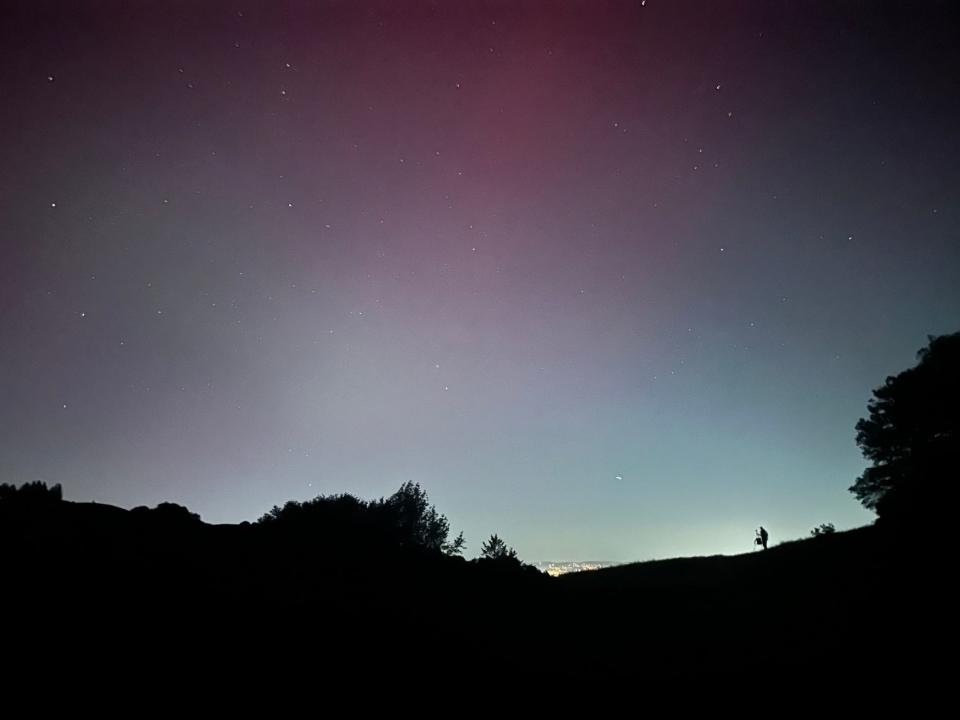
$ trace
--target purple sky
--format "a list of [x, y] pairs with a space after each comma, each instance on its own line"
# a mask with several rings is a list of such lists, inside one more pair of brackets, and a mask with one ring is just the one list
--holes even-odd
[[215, 523], [254, 519], [275, 503], [338, 491], [376, 498], [415, 480], [467, 538], [469, 556], [495, 531], [527, 560], [571, 558], [620, 560], [746, 551], [761, 522], [775, 541], [802, 536], [824, 521], [845, 529], [871, 521], [847, 490], [864, 466], [852, 431], [874, 386], [911, 364], [928, 335], [959, 330], [960, 32], [950, 3], [636, 1], [615, 3], [7, 3], [0, 29], [4, 60], [0, 67], [0, 480], [61, 482], [68, 498], [131, 505], [178, 501]]

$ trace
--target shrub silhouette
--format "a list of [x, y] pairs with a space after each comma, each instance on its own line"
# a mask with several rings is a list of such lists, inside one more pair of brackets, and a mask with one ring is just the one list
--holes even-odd
[[824, 523], [819, 526], [811, 530], [811, 536], [820, 536], [825, 535], [832, 534], [836, 532], [835, 526], [831, 523]]
[[134, 507], [131, 512], [137, 515], [165, 524], [190, 523], [196, 523], [201, 521], [201, 516], [197, 513], [192, 512], [185, 506], [169, 502], [162, 502], [152, 509], [145, 506]]

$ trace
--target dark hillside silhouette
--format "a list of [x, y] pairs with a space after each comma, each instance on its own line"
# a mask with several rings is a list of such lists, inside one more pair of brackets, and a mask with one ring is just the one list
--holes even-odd
[[[288, 683], [292, 673], [364, 685], [414, 676], [451, 684], [496, 668], [499, 676], [515, 682], [639, 682], [661, 677], [685, 681], [740, 677], [852, 679], [863, 674], [903, 682], [914, 673], [939, 671], [927, 646], [947, 611], [946, 579], [939, 561], [919, 544], [878, 526], [781, 544], [764, 553], [658, 561], [551, 578], [521, 563], [497, 535], [484, 544], [492, 557], [469, 562], [444, 550], [441, 531], [425, 544], [418, 529], [443, 527], [399, 513], [391, 499], [370, 502], [343, 495], [284, 505], [254, 524], [208, 525], [178, 504], [128, 511], [106, 505], [59, 501], [28, 503], [8, 499], [0, 500], [0, 541], [4, 550], [4, 615], [16, 619], [6, 647], [26, 664], [55, 649], [61, 662], [83, 663], [88, 648], [105, 651], [111, 674], [169, 667], [202, 678], [221, 673], [259, 683], [279, 672]], [[421, 519], [435, 520], [432, 505], [417, 502]]]

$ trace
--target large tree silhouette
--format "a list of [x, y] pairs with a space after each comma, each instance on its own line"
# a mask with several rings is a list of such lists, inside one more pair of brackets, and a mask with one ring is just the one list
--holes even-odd
[[868, 406], [869, 417], [860, 419], [856, 426], [857, 442], [866, 458], [873, 462], [850, 489], [865, 507], [875, 511], [881, 519], [909, 522], [928, 521], [952, 509], [958, 453], [958, 426], [960, 422], [960, 333], [929, 338], [929, 344], [918, 352], [919, 361], [916, 366], [886, 379], [885, 383], [874, 391]]

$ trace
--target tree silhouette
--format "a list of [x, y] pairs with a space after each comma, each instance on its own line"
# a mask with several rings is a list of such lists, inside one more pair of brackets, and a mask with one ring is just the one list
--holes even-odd
[[495, 534], [493, 534], [488, 541], [484, 542], [481, 548], [481, 557], [486, 559], [497, 560], [518, 560], [517, 552], [512, 548], [508, 547], [504, 541]]
[[442, 547], [443, 550], [446, 554], [460, 556], [466, 547], [466, 543], [462, 530], [453, 541], [445, 542]]
[[398, 491], [384, 501], [385, 507], [392, 512], [402, 543], [415, 545], [431, 550], [443, 551], [448, 548], [449, 523], [446, 517], [438, 512], [434, 506], [430, 504], [428, 495], [418, 483], [408, 482], [402, 485]]
[[881, 519], [908, 522], [942, 515], [949, 508], [954, 490], [950, 483], [957, 460], [958, 430], [960, 423], [960, 333], [936, 337], [930, 336], [928, 345], [918, 352], [919, 361], [916, 366], [886, 379], [885, 384], [875, 390], [868, 406], [869, 418], [860, 419], [856, 426], [857, 442], [863, 453], [872, 463], [850, 489], [865, 507], [876, 512]]

